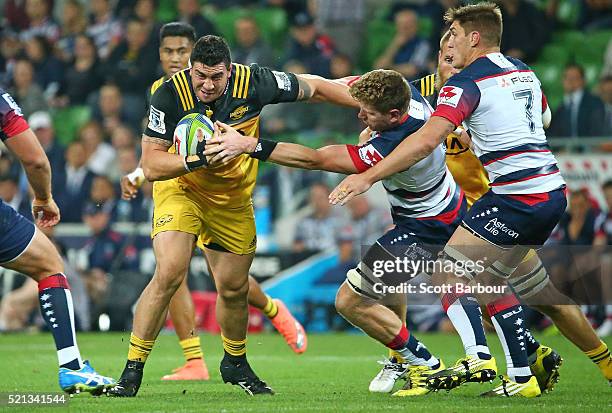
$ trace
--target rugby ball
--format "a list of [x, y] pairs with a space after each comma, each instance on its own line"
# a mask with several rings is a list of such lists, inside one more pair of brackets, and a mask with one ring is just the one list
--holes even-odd
[[176, 153], [180, 155], [187, 156], [195, 154], [203, 151], [207, 141], [213, 137], [214, 129], [212, 121], [204, 115], [199, 113], [191, 113], [182, 118], [176, 126], [173, 136], [173, 140]]

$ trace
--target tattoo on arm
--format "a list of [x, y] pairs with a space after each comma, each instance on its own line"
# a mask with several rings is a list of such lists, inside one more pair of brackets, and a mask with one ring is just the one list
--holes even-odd
[[304, 100], [308, 100], [313, 96], [313, 92], [311, 87], [309, 83], [305, 80], [299, 77], [298, 76], [298, 80], [299, 88], [297, 100], [300, 101]]
[[172, 146], [174, 144], [173, 143], [165, 139], [152, 137], [144, 135], [142, 139], [145, 142], [151, 143], [163, 146], [168, 148]]

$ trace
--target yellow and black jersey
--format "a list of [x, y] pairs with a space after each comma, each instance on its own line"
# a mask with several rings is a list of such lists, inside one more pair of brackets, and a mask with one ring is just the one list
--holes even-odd
[[[253, 64], [247, 66], [233, 63], [231, 69], [231, 73], [225, 91], [216, 101], [207, 104], [199, 101], [193, 89], [189, 69], [182, 70], [171, 77], [156, 87], [150, 101], [148, 123], [144, 135], [167, 140], [170, 147], [169, 151], [175, 151], [172, 146], [174, 129], [180, 120], [189, 113], [202, 113], [212, 119], [229, 124], [246, 135], [258, 136], [260, 112], [265, 105], [283, 102], [291, 102], [297, 99], [299, 88], [296, 76], [292, 73], [278, 72]], [[255, 182], [257, 171], [257, 161], [247, 155], [243, 155], [225, 164], [217, 167], [199, 170], [176, 179], [180, 185], [187, 186], [204, 200], [214, 205], [228, 207], [237, 207], [249, 202]]]
[[[452, 133], [447, 136], [445, 143], [446, 149], [446, 162], [448, 167], [456, 182], [461, 186], [465, 193], [469, 207], [479, 198], [489, 190], [489, 183], [488, 176], [481, 163], [473, 152], [459, 140], [459, 136], [454, 133]], [[431, 74], [411, 82], [420, 91], [424, 98], [428, 100], [433, 108], [435, 105], [437, 92], [435, 88], [435, 74]]]
[[151, 85], [149, 93], [149, 101], [150, 103], [150, 99], [158, 88], [167, 80], [167, 77], [164, 75], [158, 79]]

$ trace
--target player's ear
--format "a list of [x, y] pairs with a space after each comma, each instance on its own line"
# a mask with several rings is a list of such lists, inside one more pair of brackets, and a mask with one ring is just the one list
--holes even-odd
[[400, 120], [402, 114], [400, 110], [396, 109], [391, 109], [388, 113], [390, 117], [390, 121], [392, 122], [396, 122]]
[[475, 47], [479, 45], [481, 40], [481, 36], [479, 32], [475, 31], [474, 31], [470, 33], [470, 45], [471, 47]]

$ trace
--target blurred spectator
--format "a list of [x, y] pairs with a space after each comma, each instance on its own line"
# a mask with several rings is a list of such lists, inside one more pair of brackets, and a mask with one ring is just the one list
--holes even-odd
[[282, 8], [286, 13], [288, 21], [293, 21], [295, 17], [299, 14], [307, 11], [307, 0], [262, 0], [270, 6]]
[[544, 14], [534, 6], [535, 5], [524, 0], [501, 0], [501, 8], [503, 19], [503, 30], [501, 43], [502, 47], [501, 51], [505, 54], [522, 60], [528, 63], [533, 62], [537, 57], [547, 39], [547, 28], [544, 24], [546, 20]]
[[120, 23], [114, 18], [109, 0], [91, 0], [89, 4], [92, 14], [89, 25], [86, 33], [93, 38], [100, 58], [104, 59], [108, 57], [113, 48], [118, 44], [121, 38], [122, 34]]
[[97, 104], [93, 109], [93, 118], [102, 125], [106, 134], [109, 135], [120, 125], [124, 125], [128, 126], [135, 131], [142, 129], [140, 125], [142, 108], [133, 108], [132, 112], [127, 109], [125, 100], [121, 93], [120, 89], [114, 84], [107, 84], [101, 87], [99, 92]]
[[579, 19], [577, 24], [579, 28], [586, 31], [595, 30], [606, 30], [612, 28], [612, 3], [608, 0], [581, 0], [580, 2], [581, 6]]
[[111, 172], [110, 169], [114, 162], [116, 155], [114, 148], [108, 143], [104, 141], [104, 131], [99, 123], [95, 121], [90, 121], [81, 127], [78, 134], [78, 139], [82, 142], [86, 152], [87, 162], [87, 166], [89, 170], [98, 175], [106, 175]]
[[301, 13], [295, 16], [291, 26], [291, 37], [287, 46], [284, 62], [296, 61], [305, 66], [308, 73], [329, 77], [330, 73], [330, 60], [335, 50], [332, 39], [328, 36], [319, 34], [310, 15], [306, 13]]
[[149, 47], [156, 50], [159, 48], [159, 34], [162, 24], [156, 20], [157, 4], [157, 0], [138, 0], [134, 7], [134, 13], [137, 19], [138, 19], [143, 23], [145, 30], [148, 34], [146, 43], [148, 48]]
[[601, 235], [597, 230], [596, 225], [596, 219], [599, 213], [592, 205], [586, 190], [577, 190], [570, 193], [568, 210], [561, 219], [558, 225], [556, 237], [562, 245], [575, 245], [588, 246], [593, 245], [597, 237]]
[[101, 68], [93, 39], [89, 36], [85, 34], [80, 34], [75, 37], [74, 59], [68, 68], [67, 68], [61, 93], [64, 97], [64, 104], [69, 105], [84, 105], [88, 103], [88, 99], [93, 93], [99, 89], [103, 82], [103, 69]]
[[60, 36], [60, 29], [56, 22], [51, 18], [51, 9], [49, 0], [26, 0], [26, 4], [25, 8], [29, 21], [28, 28], [20, 33], [20, 36], [23, 41], [27, 41], [33, 37], [39, 35], [45, 37], [50, 43], [55, 44]]
[[[33, 315], [35, 319], [41, 318], [39, 325], [44, 324], [38, 310], [39, 304], [38, 283], [27, 276], [24, 284], [19, 288], [10, 292], [2, 297], [0, 304], [0, 329], [4, 331], [17, 331], [26, 328]], [[84, 281], [67, 259], [64, 246], [59, 243], [54, 237], [54, 227], [39, 228], [55, 245], [59, 251], [63, 261], [64, 271], [70, 285], [71, 296], [74, 302], [75, 328], [79, 331], [88, 331], [90, 327], [90, 307], [89, 298], [86, 292]]]
[[9, 89], [9, 93], [13, 96], [21, 108], [23, 113], [27, 117], [37, 111], [46, 111], [48, 107], [41, 87], [34, 82], [34, 67], [31, 61], [24, 57], [17, 58], [13, 67], [13, 87]]
[[114, 49], [106, 62], [107, 79], [117, 85], [124, 96], [130, 100], [129, 106], [140, 113], [136, 116], [140, 119], [145, 106], [144, 93], [157, 76], [158, 58], [158, 50], [147, 46], [147, 40], [148, 34], [144, 25], [140, 20], [132, 19], [127, 23], [126, 38]]
[[427, 71], [428, 60], [430, 52], [430, 47], [429, 43], [418, 35], [419, 24], [416, 12], [410, 9], [406, 9], [398, 12], [395, 16], [395, 22], [396, 32], [395, 36], [387, 48], [379, 58], [374, 62], [374, 68], [380, 68], [393, 69], [401, 73], [407, 78], [411, 79], [419, 76]]
[[65, 156], [66, 160], [66, 164], [64, 168], [60, 170], [54, 171], [53, 182], [53, 191], [55, 199], [61, 211], [62, 217], [62, 222], [69, 223], [81, 222], [83, 208], [89, 196], [92, 182], [95, 175], [87, 168], [87, 153], [84, 144], [78, 140], [70, 143], [67, 148]]
[[0, 32], [0, 65], [0, 81], [3, 81], [3, 84], [10, 84], [12, 77], [12, 72], [15, 60], [22, 52], [22, 46], [16, 33], [5, 30]]
[[102, 204], [108, 207], [111, 212], [111, 218], [114, 218], [117, 199], [115, 188], [110, 179], [105, 176], [95, 176], [92, 181], [92, 185], [91, 187], [89, 201], [97, 205], [101, 205]]
[[118, 125], [113, 131], [111, 137], [111, 143], [113, 147], [116, 151], [126, 148], [128, 148], [136, 153], [137, 152], [134, 148], [136, 143], [136, 139], [134, 134], [132, 130], [124, 125]]
[[[361, 121], [357, 117], [357, 110], [351, 108], [343, 107], [336, 105], [326, 104], [318, 109], [320, 115], [316, 123], [318, 131], [330, 133], [357, 134], [363, 129]], [[331, 70], [331, 78], [335, 79], [349, 76], [354, 73], [353, 65], [348, 56], [341, 54], [337, 54], [332, 57], [330, 66]], [[308, 110], [313, 110], [313, 107], [309, 107]]]
[[25, 8], [26, 4], [26, 0], [5, 0], [3, 8], [3, 15], [9, 28], [15, 31], [23, 31], [29, 27], [29, 19]]
[[232, 60], [238, 63], [248, 65], [252, 63], [257, 63], [262, 66], [275, 67], [275, 61], [274, 52], [261, 36], [257, 21], [252, 17], [246, 16], [237, 19], [234, 26], [236, 41], [236, 46], [232, 51]]
[[311, 251], [330, 251], [336, 249], [336, 235], [343, 224], [340, 216], [333, 211], [328, 199], [330, 191], [328, 186], [322, 183], [315, 183], [310, 188], [309, 206], [312, 210], [311, 214], [301, 220], [297, 225], [293, 245], [294, 252]]
[[48, 100], [57, 93], [63, 81], [63, 76], [64, 70], [62, 62], [54, 56], [51, 44], [42, 36], [34, 36], [25, 43], [25, 51], [34, 66], [35, 72], [35, 80], [42, 89]]
[[80, 269], [84, 275], [88, 293], [96, 307], [94, 314], [98, 313], [100, 309], [106, 302], [107, 294], [110, 283], [108, 272], [122, 268], [129, 269], [138, 269], [138, 257], [136, 248], [132, 245], [125, 245], [127, 238], [111, 229], [113, 204], [109, 204], [90, 201], [84, 207], [82, 219], [89, 229], [92, 236], [86, 242], [83, 248], [83, 252], [87, 258], [85, 265]]
[[49, 160], [51, 168], [53, 172], [64, 168], [65, 162], [65, 149], [56, 139], [51, 117], [48, 112], [40, 111], [32, 114], [28, 119], [29, 126], [35, 133]]
[[366, 13], [366, 0], [309, 0], [310, 10], [315, 19], [316, 26], [319, 31], [331, 37], [338, 51], [346, 55], [353, 61], [357, 61], [362, 47], [362, 41], [364, 30], [367, 26], [365, 21]]
[[603, 136], [612, 136], [612, 73], [603, 77], [600, 82], [599, 87], [599, 95], [605, 106], [604, 129]]
[[25, 217], [30, 220], [33, 220], [31, 209], [31, 202], [27, 194], [22, 193], [19, 189], [19, 179], [17, 176], [5, 175], [0, 175], [0, 197], [3, 201]]
[[603, 136], [604, 130], [604, 123], [605, 109], [601, 99], [591, 94], [585, 87], [584, 69], [579, 64], [571, 64], [566, 67], [563, 78], [564, 100], [554, 113], [549, 131], [549, 136], [570, 137], [591, 137]]
[[74, 57], [76, 44], [76, 39], [78, 35], [85, 33], [87, 26], [87, 20], [84, 8], [80, 1], [76, 0], [66, 0], [64, 3], [62, 13], [62, 24], [61, 37], [58, 43], [58, 49], [61, 54], [64, 61], [66, 62], [70, 61]]
[[347, 204], [350, 214], [349, 218], [345, 224], [339, 236], [340, 240], [351, 243], [351, 258], [355, 263], [359, 262], [362, 256], [362, 247], [368, 248], [376, 242], [378, 238], [393, 226], [390, 211], [386, 209], [373, 208], [364, 194], [356, 197]]
[[202, 15], [198, 0], [179, 0], [177, 5], [178, 11], [178, 20], [189, 24], [194, 27], [196, 34], [196, 38], [206, 35], [211, 34], [215, 35], [218, 34], [217, 29], [211, 21]]
[[[317, 126], [321, 108], [317, 105], [305, 105], [279, 104], [266, 106], [263, 112], [262, 120], [262, 125], [263, 131], [267, 134], [294, 133], [308, 133], [314, 131]], [[293, 61], [289, 61], [284, 66], [282, 70], [296, 74], [302, 74], [307, 73], [307, 69], [301, 62]]]

